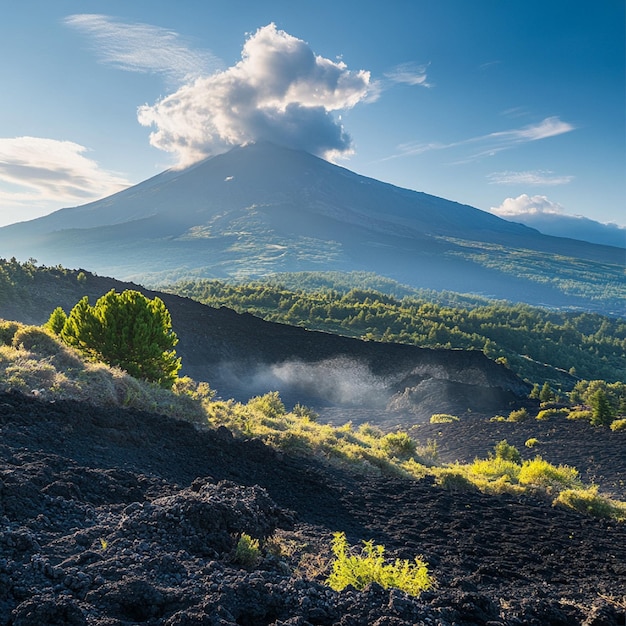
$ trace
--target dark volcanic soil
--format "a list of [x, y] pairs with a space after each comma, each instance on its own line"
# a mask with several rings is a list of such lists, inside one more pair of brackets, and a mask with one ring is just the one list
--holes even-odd
[[[16, 394], [0, 396], [0, 624], [15, 626], [62, 624], [112, 626], [136, 624], [177, 626], [218, 625], [444, 625], [625, 625], [626, 525], [588, 518], [552, 507], [544, 501], [449, 492], [428, 482], [376, 477], [361, 478], [316, 462], [278, 454], [257, 441], [236, 441], [227, 430], [199, 430], [191, 424], [136, 411], [98, 408], [75, 402], [45, 403]], [[353, 545], [370, 538], [386, 546], [388, 554], [406, 558], [422, 554], [437, 582], [437, 589], [417, 599], [372, 585], [363, 592], [335, 592], [324, 586], [322, 573], [315, 578], [315, 553], [326, 553], [332, 531], [345, 531]], [[231, 560], [236, 537], [244, 531], [260, 539], [274, 535], [293, 548], [293, 555], [270, 556], [245, 570]], [[576, 452], [585, 441], [569, 441], [569, 462], [576, 465]], [[452, 429], [449, 436], [463, 437], [461, 429]], [[302, 568], [314, 578], [301, 578]]]

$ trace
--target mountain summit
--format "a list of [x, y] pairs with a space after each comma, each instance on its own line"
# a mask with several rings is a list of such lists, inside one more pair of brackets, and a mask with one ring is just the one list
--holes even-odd
[[[568, 293], [544, 280], [537, 280], [535, 266], [559, 272], [555, 257], [582, 259], [587, 272], [601, 271], [597, 264], [613, 267], [623, 265], [623, 250], [541, 235], [538, 231], [502, 219], [472, 207], [367, 178], [308, 154], [267, 143], [254, 143], [205, 160], [183, 170], [170, 170], [107, 198], [78, 207], [63, 209], [44, 217], [0, 228], [0, 246], [3, 256], [34, 257], [42, 263], [81, 267], [123, 279], [156, 282], [189, 276], [224, 277], [259, 277], [282, 271], [371, 271], [415, 286], [469, 292], [536, 303], [583, 306], [588, 297], [571, 289]], [[572, 280], [567, 271], [558, 280]]]

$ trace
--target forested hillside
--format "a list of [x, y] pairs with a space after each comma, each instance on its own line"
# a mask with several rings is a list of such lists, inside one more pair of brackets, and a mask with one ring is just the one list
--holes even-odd
[[[230, 284], [215, 280], [182, 281], [164, 290], [195, 299], [214, 307], [225, 306], [241, 312], [248, 312], [268, 320], [378, 341], [404, 343], [436, 348], [457, 348], [482, 350], [490, 357], [504, 359], [515, 372], [531, 382], [541, 384], [546, 381], [556, 389], [570, 390], [578, 379], [601, 379], [611, 382], [626, 381], [626, 320], [592, 313], [551, 311], [522, 304], [489, 301], [452, 294], [440, 294], [436, 301], [433, 293], [408, 290], [398, 286], [394, 296], [372, 288], [350, 288], [343, 282], [330, 280], [316, 281], [313, 275], [303, 275], [303, 288], [289, 288], [277, 283]], [[392, 287], [381, 280], [381, 288]]]

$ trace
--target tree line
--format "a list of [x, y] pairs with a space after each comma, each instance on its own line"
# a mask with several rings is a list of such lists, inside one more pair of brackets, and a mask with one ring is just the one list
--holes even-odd
[[215, 307], [226, 306], [240, 312], [248, 312], [268, 320], [377, 341], [404, 343], [425, 347], [481, 350], [489, 357], [506, 364], [523, 378], [533, 383], [548, 382], [553, 388], [568, 391], [581, 379], [626, 382], [626, 319], [603, 316], [596, 313], [555, 311], [522, 304], [480, 301], [451, 305], [412, 295], [391, 295], [369, 288], [335, 289], [328, 285], [314, 290], [287, 288], [281, 284], [256, 282], [232, 284], [217, 280], [202, 279], [181, 281], [165, 289]]

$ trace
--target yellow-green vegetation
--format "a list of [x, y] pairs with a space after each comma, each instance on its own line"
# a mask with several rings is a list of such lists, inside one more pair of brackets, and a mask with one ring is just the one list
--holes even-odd
[[570, 411], [566, 408], [547, 408], [539, 411], [536, 417], [537, 420], [547, 420], [553, 417], [562, 416], [567, 416]]
[[[494, 452], [488, 459], [475, 459], [472, 463], [466, 464], [455, 463], [451, 468], [481, 490], [487, 493], [504, 493], [521, 494], [530, 489], [534, 492], [542, 491], [548, 494], [557, 494], [564, 489], [583, 489], [577, 469], [564, 465], [554, 466], [538, 455], [533, 459], [522, 461], [521, 456], [518, 450], [504, 440], [495, 445]], [[435, 473], [442, 470], [434, 469]]]
[[287, 411], [277, 392], [271, 392], [262, 396], [255, 397], [245, 404], [229, 400], [203, 403], [210, 425], [215, 427], [224, 425], [236, 433], [261, 439], [267, 444], [292, 453], [310, 454], [324, 458], [332, 463], [347, 464], [363, 472], [406, 474], [401, 463], [412, 461], [419, 466], [431, 464], [428, 451], [420, 449], [408, 433], [401, 431], [386, 434], [366, 423], [355, 429], [351, 423], [338, 427], [319, 423], [299, 410], [297, 414]]
[[459, 418], [456, 416], [448, 414], [438, 413], [440, 414], [433, 414], [430, 419], [430, 424], [439, 424], [457, 422], [459, 421]]
[[171, 391], [156, 384], [134, 378], [121, 369], [98, 362], [87, 361], [79, 351], [66, 345], [56, 336], [40, 326], [30, 326], [12, 322], [0, 321], [0, 390], [14, 389], [46, 399], [74, 399], [102, 406], [131, 407], [170, 415], [199, 422], [206, 419], [201, 399], [210, 399], [214, 393], [206, 383], [198, 383], [186, 377], [176, 379]]
[[575, 409], [577, 410], [572, 410], [567, 414], [567, 419], [572, 420], [581, 420], [590, 421], [592, 417], [592, 411], [585, 409]]
[[529, 416], [526, 408], [522, 408], [520, 409], [511, 411], [508, 416], [507, 421], [512, 422], [518, 422], [526, 420]]
[[560, 492], [554, 501], [554, 505], [564, 506], [595, 517], [610, 518], [622, 521], [626, 521], [626, 503], [614, 500], [606, 496], [599, 494], [597, 486], [591, 486], [591, 487], [579, 489], [566, 489]]
[[612, 422], [610, 426], [610, 429], [615, 432], [618, 431], [626, 430], [626, 418], [621, 418], [623, 419], [617, 419]]
[[525, 445], [526, 447], [531, 448], [535, 447], [536, 446], [540, 443], [538, 439], [536, 438], [530, 438], [526, 440]]
[[251, 567], [260, 559], [260, 550], [259, 541], [252, 538], [248, 533], [242, 533], [237, 542], [234, 553], [233, 560], [236, 563], [244, 567]]
[[434, 582], [428, 571], [428, 565], [419, 557], [415, 557], [414, 561], [396, 559], [392, 562], [385, 559], [385, 546], [376, 545], [371, 541], [364, 541], [362, 548], [358, 551], [349, 547], [345, 533], [339, 532], [333, 535], [332, 546], [332, 551], [334, 555], [331, 572], [326, 582], [333, 590], [340, 591], [350, 586], [360, 591], [370, 583], [377, 583], [386, 589], [391, 588], [397, 588], [413, 596], [419, 596], [422, 592], [434, 588]]

